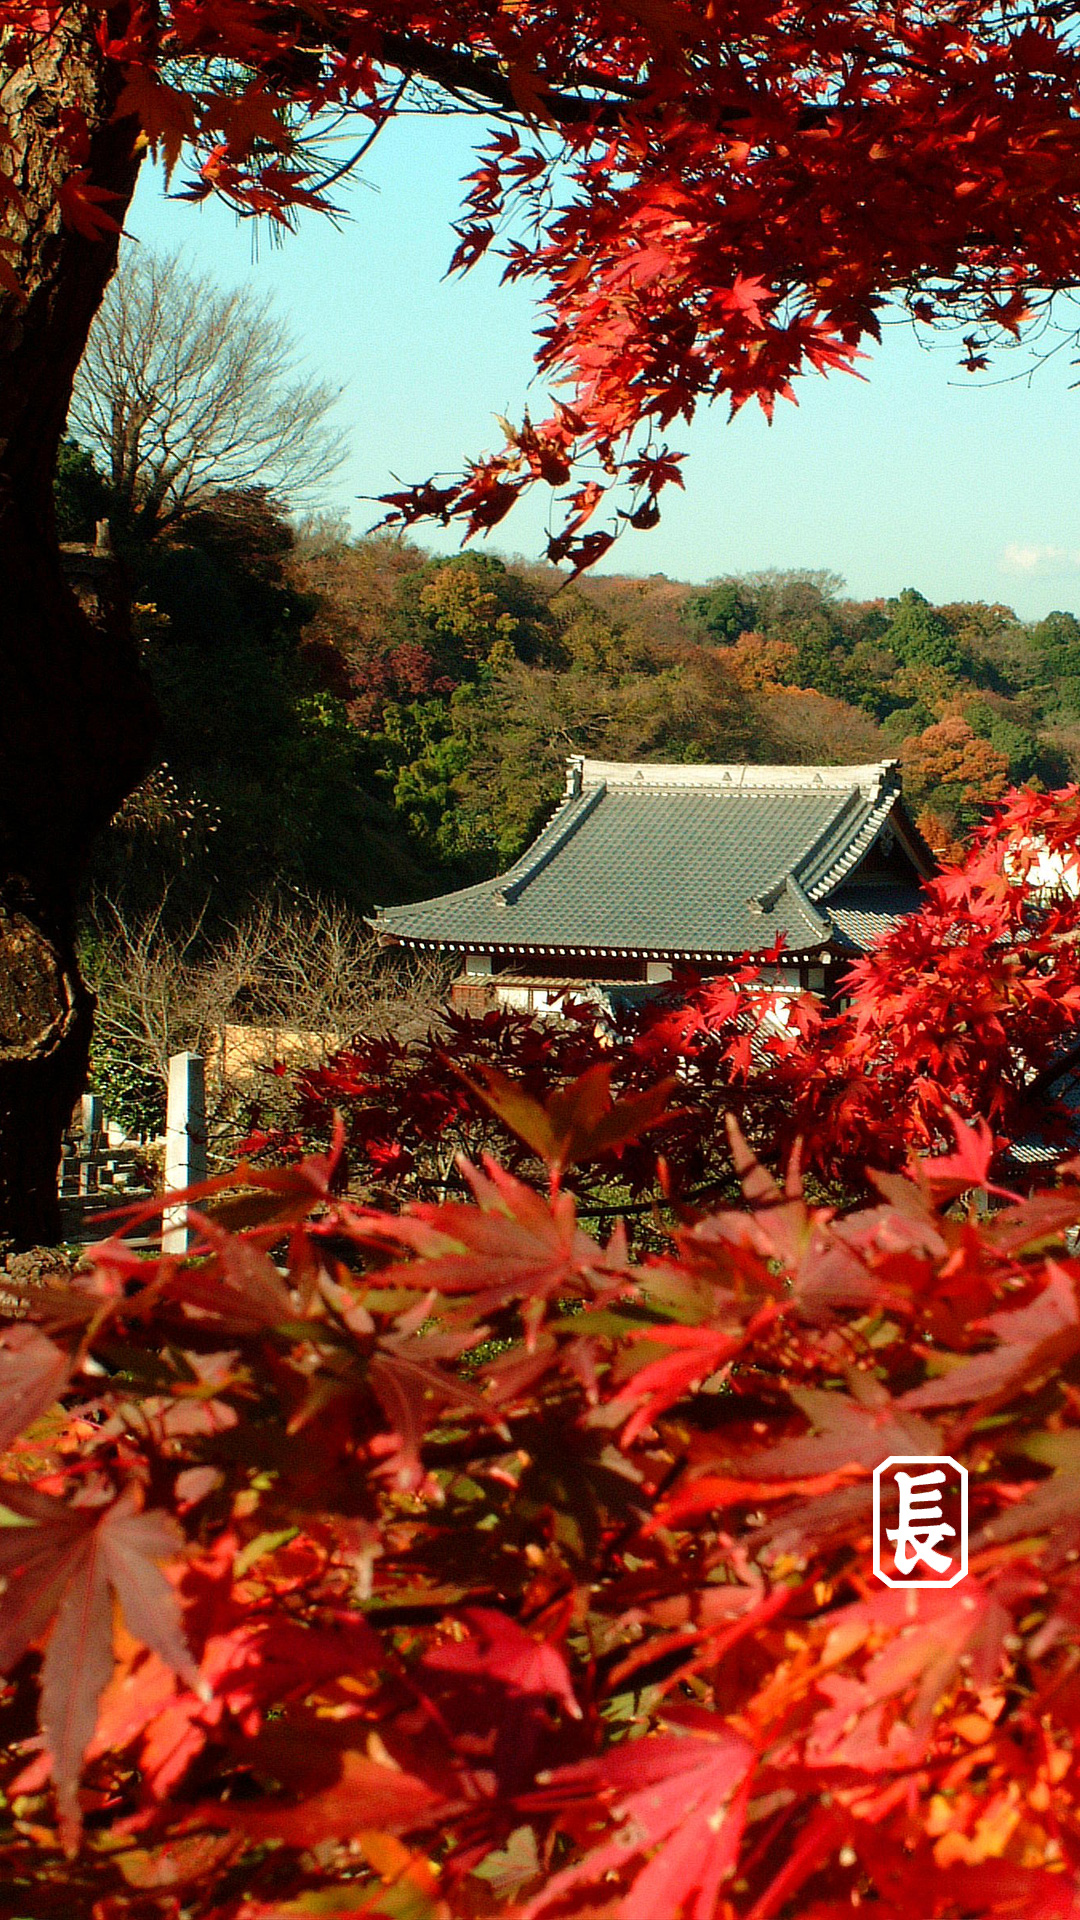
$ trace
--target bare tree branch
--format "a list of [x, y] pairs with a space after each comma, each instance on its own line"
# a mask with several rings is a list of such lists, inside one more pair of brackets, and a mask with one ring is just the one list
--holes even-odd
[[98, 458], [108, 473], [120, 513], [152, 532], [176, 522], [215, 491], [238, 491], [258, 485], [296, 505], [309, 501], [345, 457], [346, 442], [328, 418], [338, 396], [334, 389], [303, 371], [289, 327], [274, 315], [271, 299], [246, 288], [227, 290], [185, 271], [177, 255], [157, 255], [129, 247], [99, 309], [77, 377], [69, 419], [70, 431]]
[[213, 1146], [228, 1159], [248, 1101], [279, 1084], [258, 1069], [279, 1054], [291, 1069], [317, 1063], [361, 1032], [407, 1039], [427, 1032], [445, 999], [453, 966], [441, 955], [407, 957], [381, 948], [358, 916], [338, 903], [318, 898], [268, 899], [212, 945], [206, 941], [200, 920], [176, 934], [166, 924], [167, 901], [134, 923], [112, 899], [99, 896], [87, 925], [86, 972], [97, 996], [95, 1074], [109, 1107], [108, 1062], [120, 1060], [159, 1084], [162, 1110], [170, 1055], [187, 1047], [205, 1053], [210, 1061], [210, 1121]]

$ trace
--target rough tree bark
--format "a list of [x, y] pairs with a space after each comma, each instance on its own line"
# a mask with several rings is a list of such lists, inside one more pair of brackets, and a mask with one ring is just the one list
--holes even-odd
[[[94, 35], [99, 11], [73, 5], [52, 38], [0, 67], [0, 106], [9, 140], [3, 159], [18, 191], [2, 203], [3, 259], [20, 281], [22, 297], [0, 290], [0, 1239], [20, 1248], [56, 1240], [60, 1234], [56, 1189], [62, 1130], [86, 1078], [93, 1009], [73, 952], [78, 881], [91, 841], [144, 771], [154, 732], [154, 711], [121, 602], [105, 600], [101, 617], [90, 620], [65, 581], [54, 521], [51, 480], [75, 371], [94, 314], [116, 262], [117, 233], [91, 238], [62, 223], [57, 195], [74, 173], [113, 195], [106, 209], [121, 221], [133, 191], [140, 158], [133, 121], [112, 119], [122, 78], [118, 66], [101, 60]], [[66, 111], [77, 104], [86, 112], [90, 141], [81, 153], [65, 140]]]

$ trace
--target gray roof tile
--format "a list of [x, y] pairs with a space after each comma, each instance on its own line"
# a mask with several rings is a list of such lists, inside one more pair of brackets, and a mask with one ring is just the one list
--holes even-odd
[[828, 902], [828, 915], [839, 936], [833, 943], [838, 952], [865, 951], [900, 918], [918, 908], [920, 901], [918, 886], [861, 887], [856, 884], [840, 887]]

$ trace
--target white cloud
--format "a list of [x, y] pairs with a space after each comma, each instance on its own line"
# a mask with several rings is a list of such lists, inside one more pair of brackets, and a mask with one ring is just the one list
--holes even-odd
[[1050, 544], [1011, 542], [1006, 546], [1002, 559], [1003, 565], [1007, 570], [1029, 574], [1051, 572], [1071, 571], [1080, 567], [1080, 553], [1068, 551], [1062, 547]]

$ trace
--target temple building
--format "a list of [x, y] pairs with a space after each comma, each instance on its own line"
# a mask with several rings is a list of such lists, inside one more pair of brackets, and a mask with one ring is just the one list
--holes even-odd
[[605, 762], [574, 756], [569, 761], [565, 795], [536, 840], [504, 875], [423, 902], [380, 910], [371, 921], [378, 936], [394, 944], [461, 954], [463, 970], [453, 989], [454, 1004], [476, 1010], [499, 1003], [533, 1011], [551, 1006], [569, 988], [611, 1001], [654, 992], [682, 964], [708, 975], [724, 972], [745, 956], [767, 955], [782, 935], [782, 957], [769, 978], [827, 993], [848, 963], [898, 918], [918, 906], [920, 882], [935, 871], [935, 858], [904, 809], [897, 761], [860, 766], [701, 765]]

